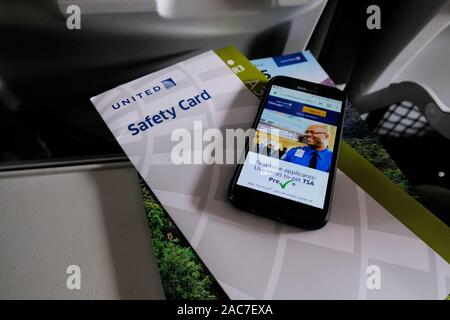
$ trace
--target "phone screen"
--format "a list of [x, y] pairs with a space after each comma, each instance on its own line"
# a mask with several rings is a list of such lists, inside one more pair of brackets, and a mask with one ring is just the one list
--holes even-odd
[[273, 85], [270, 90], [258, 122], [256, 126], [256, 131], [249, 143], [249, 149], [237, 181], [238, 185], [256, 190], [323, 209], [333, 157], [337, 156], [334, 151], [338, 143], [337, 128], [342, 110], [342, 101], [284, 87]]

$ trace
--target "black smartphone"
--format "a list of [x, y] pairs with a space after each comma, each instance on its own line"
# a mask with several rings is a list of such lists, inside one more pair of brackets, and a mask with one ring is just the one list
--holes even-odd
[[251, 135], [246, 144], [243, 160], [238, 165], [228, 190], [228, 196], [233, 205], [248, 211], [307, 229], [317, 229], [323, 227], [329, 220], [331, 203], [346, 100], [345, 94], [336, 88], [283, 76], [278, 76], [271, 79], [261, 102]]

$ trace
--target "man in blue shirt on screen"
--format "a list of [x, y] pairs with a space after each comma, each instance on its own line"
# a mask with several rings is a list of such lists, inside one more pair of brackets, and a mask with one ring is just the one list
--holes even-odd
[[310, 125], [305, 132], [304, 142], [308, 145], [306, 146], [295, 147], [288, 150], [281, 158], [282, 160], [308, 167], [326, 172], [329, 172], [332, 158], [332, 152], [328, 148], [328, 142], [330, 134], [327, 125]]

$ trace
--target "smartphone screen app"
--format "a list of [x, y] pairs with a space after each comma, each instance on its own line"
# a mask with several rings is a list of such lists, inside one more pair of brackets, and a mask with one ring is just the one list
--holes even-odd
[[341, 101], [284, 87], [273, 85], [271, 88], [254, 135], [250, 142], [249, 150], [237, 182], [238, 185], [261, 191], [323, 209], [326, 194], [328, 179], [333, 157], [338, 123], [342, 106]]

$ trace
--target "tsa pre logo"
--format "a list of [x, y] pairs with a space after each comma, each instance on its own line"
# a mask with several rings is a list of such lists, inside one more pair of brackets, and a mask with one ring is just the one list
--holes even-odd
[[295, 186], [296, 185], [294, 181], [293, 183], [294, 180], [290, 179], [286, 181], [281, 181], [278, 179], [277, 178], [269, 177], [269, 182], [272, 182], [280, 186], [282, 190], [283, 189], [287, 189], [285, 188], [289, 185]]

